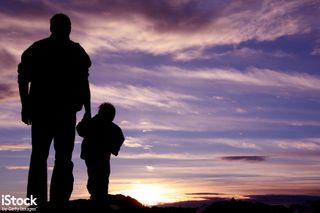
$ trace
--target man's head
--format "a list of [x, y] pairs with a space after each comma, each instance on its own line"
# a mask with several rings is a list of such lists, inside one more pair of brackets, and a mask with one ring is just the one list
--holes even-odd
[[98, 114], [104, 118], [102, 119], [105, 119], [111, 122], [111, 120], [112, 122], [115, 116], [116, 112], [116, 111], [115, 107], [110, 103], [104, 103], [100, 105], [99, 108]]
[[70, 19], [67, 15], [60, 13], [59, 14], [55, 14], [50, 20], [50, 30], [53, 36], [60, 38], [69, 38], [69, 36], [71, 32], [71, 23]]

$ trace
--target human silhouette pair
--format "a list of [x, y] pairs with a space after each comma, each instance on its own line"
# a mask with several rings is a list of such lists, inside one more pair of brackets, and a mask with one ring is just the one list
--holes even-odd
[[27, 189], [27, 197], [33, 196], [37, 198], [37, 204], [40, 206], [47, 203], [47, 161], [52, 140], [55, 151], [55, 158], [50, 187], [50, 202], [55, 205], [60, 206], [65, 204], [69, 199], [72, 193], [74, 180], [73, 171], [72, 153], [74, 148], [76, 120], [76, 113], [84, 107], [85, 111], [83, 120], [91, 120], [90, 90], [88, 78], [91, 61], [89, 56], [79, 43], [73, 42], [69, 36], [71, 32], [71, 22], [68, 16], [60, 13], [53, 16], [50, 20], [50, 27], [51, 35], [47, 38], [37, 41], [24, 51], [21, 57], [21, 61], [18, 66], [18, 80], [19, 90], [22, 107], [21, 114], [22, 120], [26, 125], [31, 125], [32, 149], [29, 171]]

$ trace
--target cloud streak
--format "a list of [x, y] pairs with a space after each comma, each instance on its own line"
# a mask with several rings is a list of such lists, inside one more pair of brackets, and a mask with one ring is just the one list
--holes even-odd
[[6, 166], [6, 169], [9, 170], [29, 170], [29, 166]]
[[[4, 1], [5, 6], [14, 8], [21, 4], [22, 11], [14, 13], [10, 10], [1, 10], [3, 19], [8, 26], [14, 27], [15, 31], [25, 31], [23, 22], [16, 18], [17, 13], [24, 18], [25, 22], [41, 23], [42, 28], [46, 22], [38, 20], [47, 20], [54, 11], [64, 11], [70, 14], [74, 23], [75, 37], [84, 42], [84, 46], [91, 52], [95, 52], [104, 48], [117, 51], [140, 51], [155, 54], [177, 53], [192, 48], [199, 48], [229, 44], [238, 44], [245, 41], [252, 40], [262, 41], [267, 40], [274, 40], [282, 36], [306, 33], [316, 29], [316, 18], [310, 19], [314, 15], [319, 16], [312, 8], [317, 6], [317, 2], [312, 0], [277, 1], [271, 0], [265, 0], [248, 4], [243, 1], [212, 2], [207, 0], [199, 1], [190, 0], [186, 1], [160, 1], [155, 0], [119, 1], [112, 0], [102, 1], [97, 0], [93, 2], [79, 1], [60, 2], [48, 1], [37, 1], [37, 3], [25, 3], [18, 1]], [[310, 10], [310, 17], [305, 14], [301, 16], [297, 11], [306, 9]], [[37, 25], [30, 26], [40, 32], [41, 30]], [[33, 13], [36, 9], [42, 13]], [[83, 33], [83, 29], [87, 29], [87, 33]], [[189, 36], [184, 36], [187, 31]]]
[[29, 150], [31, 149], [31, 145], [29, 144], [22, 143], [10, 144], [6, 144], [2, 143], [1, 145], [0, 143], [0, 151], [20, 151]]
[[8, 100], [9, 99], [13, 98], [17, 93], [16, 88], [11, 84], [6, 83], [2, 83], [1, 85], [0, 83], [0, 103]]
[[262, 69], [253, 67], [243, 71], [232, 69], [224, 68], [226, 69], [200, 69], [192, 70], [182, 69], [178, 67], [163, 66], [161, 70], [167, 74], [164, 76], [169, 76], [181, 79], [196, 79], [214, 81], [224, 81], [247, 85], [251, 86], [264, 87], [272, 87], [293, 89], [302, 90], [320, 90], [320, 78], [317, 76], [304, 73], [292, 72], [294, 73], [286, 73], [278, 71], [267, 69]]
[[[105, 13], [99, 13], [99, 19], [90, 10], [83, 16], [95, 20], [94, 24], [87, 23], [87, 27], [91, 32], [95, 32], [95, 35], [87, 34], [88, 38], [92, 37], [91, 41], [85, 44], [93, 49], [98, 49], [95, 44], [99, 44], [99, 48], [104, 47], [112, 50], [123, 51], [141, 51], [156, 54], [163, 54], [180, 52], [188, 49], [230, 44], [238, 44], [245, 41], [252, 40], [274, 40], [282, 36], [306, 33], [316, 28], [316, 22], [307, 22], [306, 19], [310, 21], [310, 17], [301, 16], [296, 12], [307, 7], [311, 7], [316, 5], [317, 3], [311, 0], [305, 1], [298, 0], [292, 1], [280, 1], [266, 0], [257, 2], [253, 2], [249, 5], [243, 1], [218, 3], [213, 3], [209, 1], [173, 1], [174, 3], [167, 1], [145, 1], [141, 0], [136, 2], [122, 1], [108, 1], [109, 4], [99, 5], [99, 9], [93, 4], [82, 4], [82, 10], [87, 7], [93, 9], [97, 9]], [[188, 32], [188, 37], [184, 36], [184, 32]], [[130, 17], [130, 19], [124, 19], [121, 17]]]
[[130, 85], [126, 86], [120, 85], [116, 87], [114, 86], [97, 86], [91, 83], [90, 87], [93, 95], [93, 102], [100, 103], [106, 100], [106, 98], [115, 100], [121, 107], [138, 108], [143, 107], [144, 110], [157, 108], [161, 110], [170, 110], [175, 109], [188, 110], [188, 106], [184, 103], [187, 101], [193, 101], [198, 99], [191, 95], [181, 93], [177, 93], [172, 91], [159, 89], [152, 87], [141, 87]]
[[220, 158], [223, 160], [230, 161], [237, 161], [254, 162], [261, 162], [266, 161], [267, 157], [265, 156], [225, 156]]
[[[13, 165], [15, 166], [6, 166], [6, 169], [9, 170], [15, 171], [20, 170], [29, 170], [29, 166], [17, 166]], [[51, 171], [53, 171], [53, 166], [48, 166], [48, 170]]]
[[[281, 70], [277, 70], [253, 67], [248, 67], [244, 69], [239, 69], [223, 67], [219, 68], [195, 68], [193, 69], [176, 66], [170, 66], [166, 65], [151, 67], [147, 69], [138, 67], [118, 66], [111, 65], [108, 67], [103, 65], [100, 69], [116, 70], [116, 72], [103, 71], [108, 75], [112, 74], [116, 77], [120, 77], [120, 81], [134, 79], [136, 82], [140, 80], [137, 76], [144, 76], [146, 82], [155, 83], [154, 81], [159, 80], [165, 81], [176, 86], [190, 85], [189, 82], [193, 80], [193, 87], [200, 85], [211, 86], [213, 85], [203, 84], [212, 81], [224, 83], [231, 83], [250, 86], [259, 87], [263, 90], [267, 87], [274, 88], [278, 88], [290, 90], [299, 90], [303, 91], [308, 90], [313, 90], [315, 91], [320, 90], [320, 80], [319, 76], [298, 71], [285, 72]], [[176, 94], [178, 98], [180, 95], [182, 99], [197, 99], [184, 94]], [[132, 86], [123, 86], [126, 87], [133, 92], [136, 88]], [[151, 92], [153, 88], [145, 88]], [[144, 94], [148, 92], [145, 91], [140, 91]], [[174, 95], [170, 93], [170, 97]], [[200, 83], [196, 81], [203, 81]]]

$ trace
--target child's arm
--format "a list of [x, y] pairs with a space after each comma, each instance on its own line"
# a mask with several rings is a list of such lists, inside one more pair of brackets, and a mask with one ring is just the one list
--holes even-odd
[[78, 135], [82, 137], [86, 137], [88, 134], [88, 123], [90, 119], [88, 119], [84, 117], [81, 121], [77, 124], [76, 129], [78, 133]]
[[113, 138], [114, 142], [114, 143], [112, 147], [112, 151], [111, 153], [116, 156], [117, 156], [123, 143], [125, 140], [123, 133], [120, 127], [119, 128], [118, 126], [117, 131], [115, 131], [114, 140]]

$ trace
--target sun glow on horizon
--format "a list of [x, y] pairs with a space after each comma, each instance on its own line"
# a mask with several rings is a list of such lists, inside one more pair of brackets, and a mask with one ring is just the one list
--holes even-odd
[[137, 200], [143, 204], [146, 205], [150, 206], [159, 204], [164, 203], [168, 203], [178, 201], [172, 195], [175, 191], [171, 189], [168, 187], [162, 185], [156, 184], [149, 184], [139, 183], [137, 184], [133, 184], [131, 188], [127, 190], [124, 190], [117, 192], [124, 195], [129, 196]]

